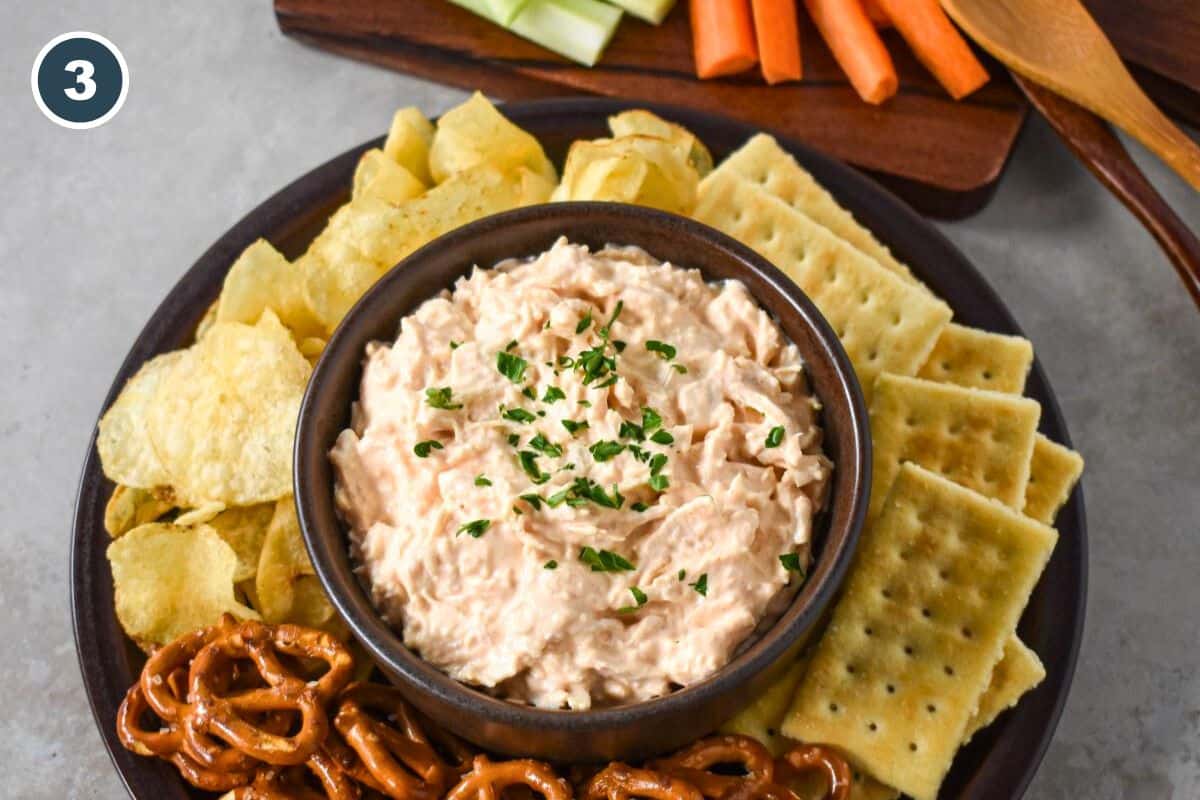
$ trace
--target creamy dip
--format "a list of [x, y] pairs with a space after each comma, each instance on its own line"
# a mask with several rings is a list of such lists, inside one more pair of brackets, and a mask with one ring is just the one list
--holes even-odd
[[338, 507], [352, 529], [353, 553], [369, 581], [375, 602], [409, 647], [459, 681], [541, 707], [578, 709], [648, 699], [704, 679], [728, 662], [738, 647], [801, 581], [808, 564], [812, 516], [823, 502], [831, 464], [821, 453], [816, 401], [808, 391], [799, 352], [738, 281], [706, 284], [699, 272], [656, 261], [640, 249], [611, 248], [595, 253], [562, 239], [537, 258], [478, 269], [404, 319], [395, 345], [370, 345], [351, 429], [341, 433], [332, 451]]

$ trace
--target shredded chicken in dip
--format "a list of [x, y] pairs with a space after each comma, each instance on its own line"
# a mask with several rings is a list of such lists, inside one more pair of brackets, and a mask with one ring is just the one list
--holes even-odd
[[808, 566], [812, 517], [823, 503], [832, 464], [822, 455], [817, 402], [808, 391], [799, 352], [739, 282], [706, 284], [699, 272], [657, 261], [637, 248], [609, 248], [595, 253], [562, 239], [534, 260], [510, 261], [474, 272], [403, 320], [396, 344], [370, 346], [351, 430], [342, 432], [331, 454], [337, 473], [337, 500], [377, 605], [415, 652], [459, 681], [538, 707], [582, 709], [648, 699], [704, 679], [728, 662], [738, 647], [801, 581]]

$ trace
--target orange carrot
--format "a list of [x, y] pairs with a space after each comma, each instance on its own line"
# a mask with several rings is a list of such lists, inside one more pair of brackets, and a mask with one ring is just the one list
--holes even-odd
[[806, 6], [818, 29], [857, 92], [867, 103], [880, 104], [894, 95], [898, 87], [898, 80], [892, 60], [858, 0], [805, 0]]
[[762, 73], [768, 84], [799, 80], [802, 76], [802, 68], [796, 4], [795, 0], [752, 0], [753, 18]]
[[757, 63], [758, 57], [752, 25], [749, 0], [690, 0], [690, 16], [693, 35], [693, 46], [697, 75], [702, 79], [737, 73], [745, 70]]
[[880, 7], [877, 0], [862, 0], [863, 6], [868, 17], [877, 29], [883, 29], [891, 27], [891, 22], [887, 15]]
[[989, 76], [965, 40], [957, 31], [941, 8], [937, 0], [875, 0], [923, 64], [937, 79], [954, 99], [960, 99], [975, 91], [988, 81]]

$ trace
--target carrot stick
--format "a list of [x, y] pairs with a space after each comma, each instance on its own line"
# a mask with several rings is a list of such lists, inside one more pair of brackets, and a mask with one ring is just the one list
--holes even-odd
[[862, 0], [863, 6], [868, 17], [877, 29], [885, 29], [891, 27], [891, 21], [886, 14], [878, 4], [877, 0]]
[[975, 91], [988, 81], [989, 76], [965, 40], [957, 31], [941, 8], [937, 0], [875, 0], [913, 50], [917, 57], [954, 99], [958, 100]]
[[796, 5], [795, 0], [752, 0], [753, 18], [762, 73], [768, 84], [799, 80], [802, 76], [802, 67]]
[[858, 0], [805, 0], [806, 6], [822, 36], [858, 94], [868, 103], [880, 104], [894, 95], [898, 87], [898, 80], [892, 60]]
[[749, 0], [690, 0], [690, 16], [693, 35], [693, 45], [697, 76], [702, 79], [737, 73], [747, 69], [757, 63], [758, 57], [753, 31]]

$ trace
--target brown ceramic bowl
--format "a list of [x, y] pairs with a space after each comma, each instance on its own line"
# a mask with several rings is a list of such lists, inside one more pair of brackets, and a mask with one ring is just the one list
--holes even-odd
[[[796, 652], [816, 626], [846, 574], [862, 526], [870, 488], [870, 443], [867, 415], [859, 384], [834, 332], [810, 300], [789, 279], [754, 252], [716, 231], [684, 218], [639, 207], [605, 203], [561, 203], [526, 208], [483, 219], [443, 236], [405, 259], [364, 295], [332, 336], [314, 372], [301, 409], [295, 449], [295, 491], [302, 529], [316, 572], [342, 616], [385, 673], [421, 711], [441, 725], [480, 746], [501, 753], [570, 762], [641, 758], [668, 751], [711, 731], [766, 686], [787, 654]], [[708, 280], [739, 279], [801, 350], [812, 390], [821, 402], [826, 451], [835, 463], [828, 511], [819, 515], [814, 526], [814, 564], [806, 583], [780, 618], [722, 669], [707, 679], [658, 699], [588, 711], [546, 710], [505, 702], [453, 680], [409, 650], [376, 611], [349, 555], [347, 533], [334, 508], [334, 476], [328, 454], [338, 434], [349, 425], [351, 406], [358, 396], [365, 348], [370, 341], [394, 341], [401, 319], [477, 265], [488, 267], [506, 258], [538, 255], [562, 235], [595, 248], [608, 244], [638, 245], [659, 259], [700, 270]]]

